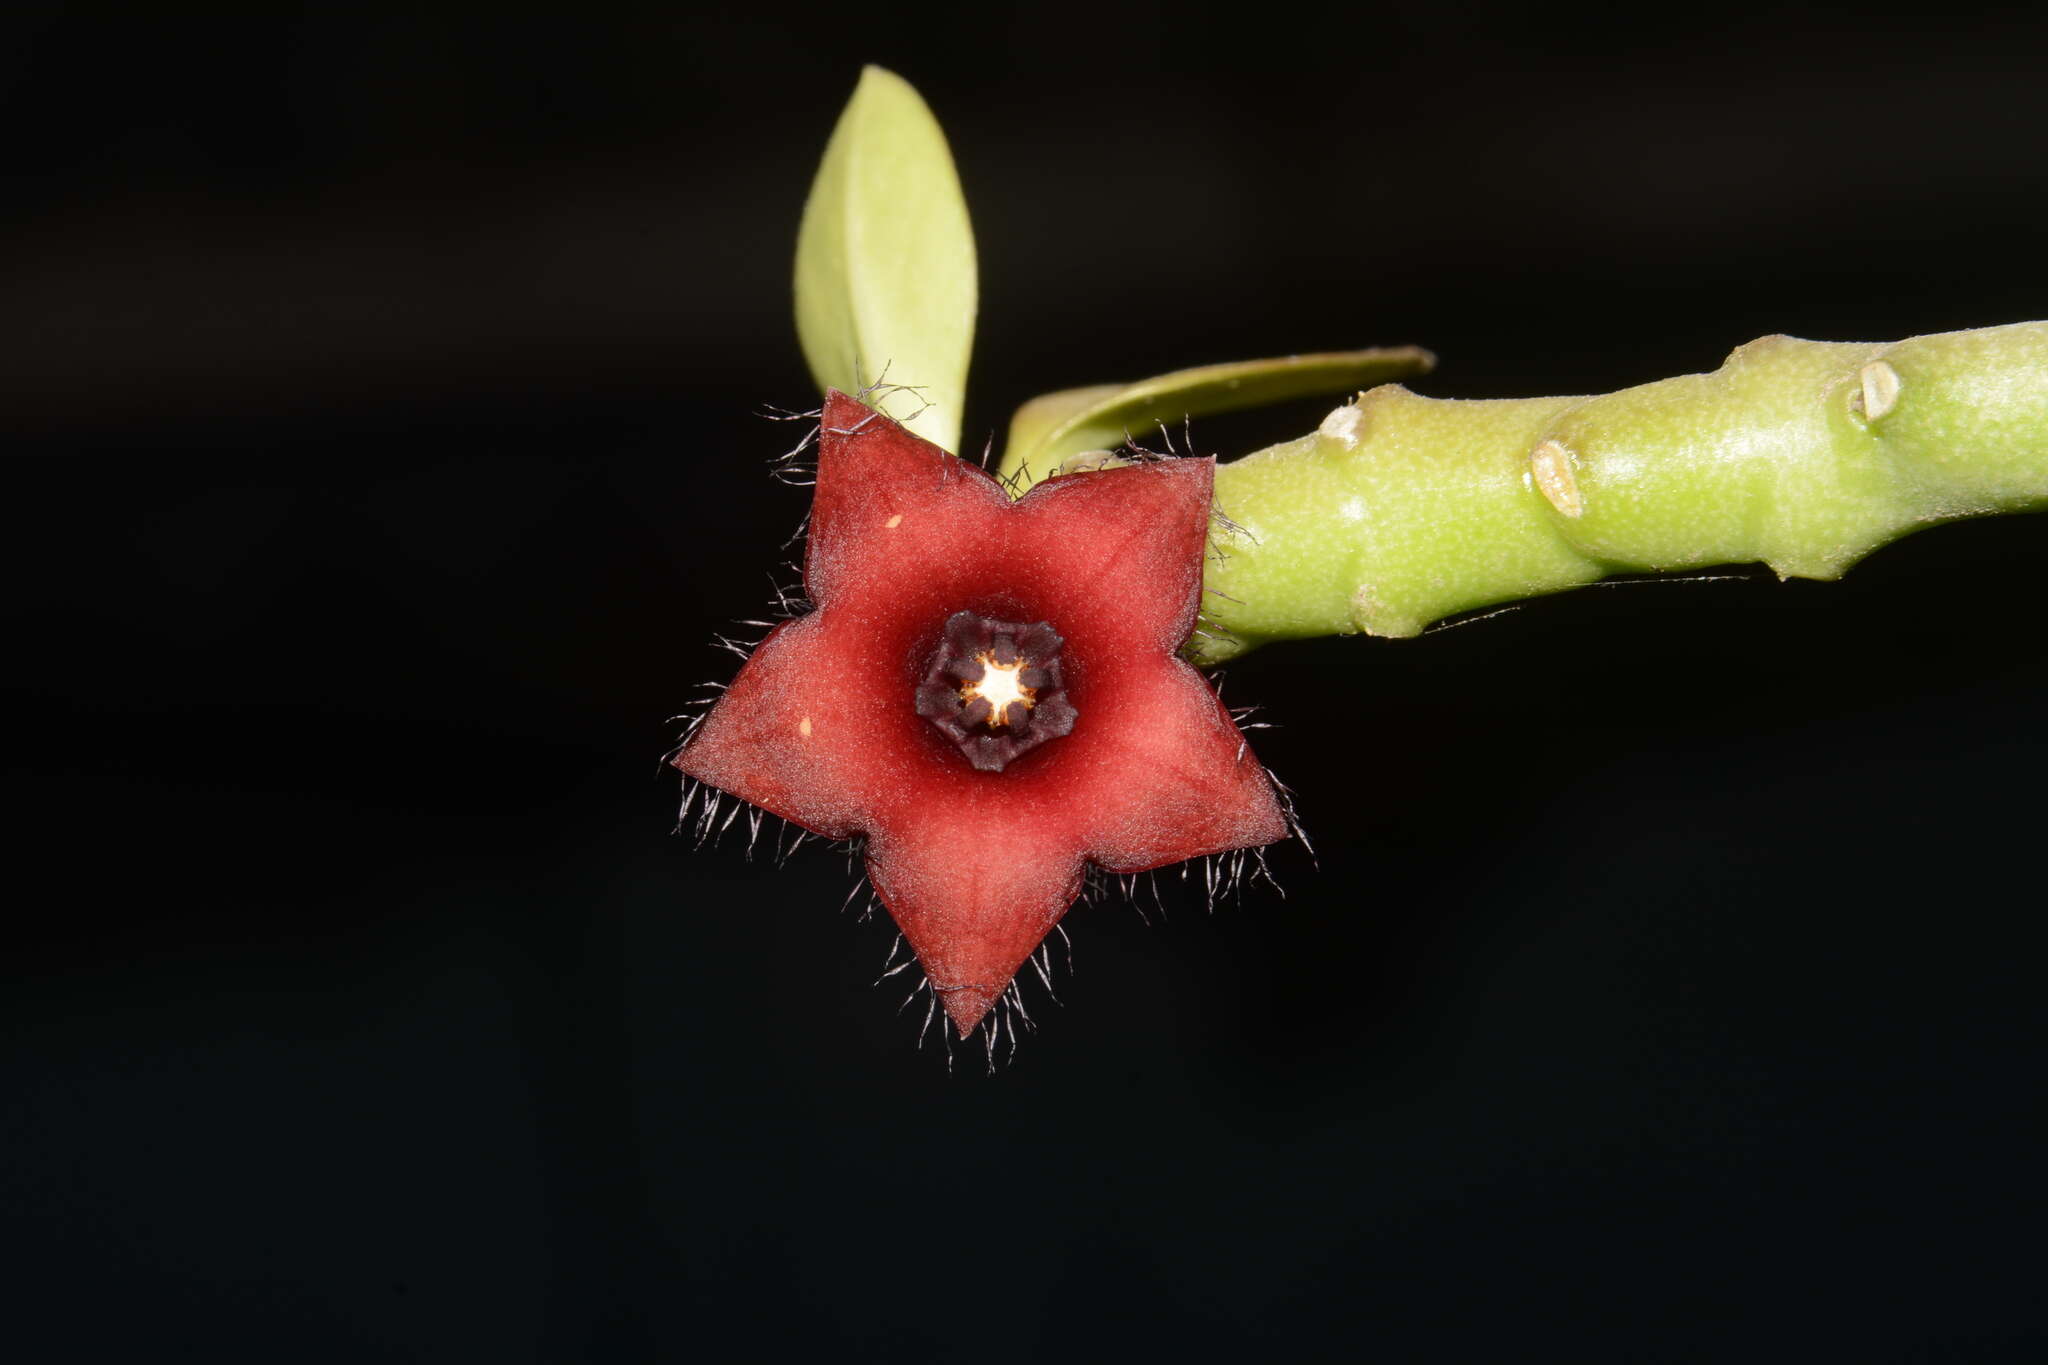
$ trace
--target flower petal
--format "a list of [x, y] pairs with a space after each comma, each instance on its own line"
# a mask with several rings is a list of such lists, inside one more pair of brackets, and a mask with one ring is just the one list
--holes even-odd
[[1059, 629], [1083, 629], [1080, 613], [1103, 614], [1102, 625], [1119, 639], [1119, 648], [1133, 653], [1174, 652], [1188, 639], [1198, 613], [1213, 486], [1214, 460], [1187, 458], [1067, 475], [1036, 484], [1017, 504], [1007, 529], [1015, 547], [1015, 573], [1041, 585], [1049, 598], [1060, 603]]
[[[990, 475], [887, 419], [855, 399], [835, 390], [827, 395], [821, 418], [820, 455], [805, 561], [805, 586], [813, 601], [823, 604], [844, 597], [893, 592], [906, 567], [952, 565], [971, 567], [1000, 542], [1002, 514], [1009, 510], [1010, 498]], [[897, 600], [889, 606], [890, 614], [915, 605]]]
[[1178, 658], [1122, 671], [1113, 690], [1092, 695], [1090, 718], [1102, 728], [1099, 740], [1087, 749], [1091, 770], [1070, 776], [1074, 798], [1092, 813], [1081, 847], [1091, 861], [1114, 873], [1134, 873], [1195, 857], [1271, 843], [1285, 838], [1290, 830], [1271, 780], [1207, 680]]
[[830, 838], [851, 838], [869, 825], [871, 807], [862, 790], [868, 765], [857, 765], [855, 737], [865, 723], [856, 710], [821, 692], [814, 681], [838, 665], [823, 615], [815, 614], [779, 626], [763, 641], [673, 763], [685, 774]]
[[868, 877], [918, 959], [936, 997], [961, 1037], [970, 1033], [1080, 893], [1084, 872], [1082, 856], [1062, 839], [1047, 839], [1034, 810], [1008, 801], [1000, 790], [986, 785], [964, 805], [927, 805], [910, 812], [902, 824], [875, 833], [867, 848]]
[[[870, 879], [910, 943], [956, 1030], [971, 1032], [1080, 892], [1087, 862], [1125, 873], [1283, 838], [1288, 830], [1274, 789], [1208, 683], [1177, 655], [1198, 609], [1213, 470], [1209, 461], [1175, 460], [1050, 479], [1016, 503], [986, 474], [836, 392], [825, 405], [806, 577], [817, 610], [769, 635], [675, 761], [684, 772], [826, 836], [865, 839]], [[917, 708], [948, 630], [964, 613], [1012, 624], [1001, 648], [1027, 654], [1026, 640], [1059, 641], [1059, 733], [985, 771]]]

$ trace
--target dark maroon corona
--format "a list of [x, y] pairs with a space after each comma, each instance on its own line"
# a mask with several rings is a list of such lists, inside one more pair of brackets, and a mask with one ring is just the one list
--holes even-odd
[[916, 710], [956, 744], [974, 768], [995, 773], [1045, 741], [1069, 734], [1078, 715], [1063, 691], [1060, 655], [1064, 640], [1048, 623], [1011, 623], [960, 610], [948, 618], [938, 652], [916, 694]]

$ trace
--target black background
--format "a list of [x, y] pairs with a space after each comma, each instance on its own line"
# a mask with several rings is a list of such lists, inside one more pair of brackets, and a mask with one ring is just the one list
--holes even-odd
[[[668, 837], [676, 787], [656, 766], [692, 684], [731, 672], [709, 635], [758, 609], [803, 497], [763, 476], [789, 433], [754, 413], [812, 399], [788, 318], [788, 258], [809, 173], [863, 59], [918, 82], [952, 136], [981, 245], [982, 318], [967, 428], [976, 442], [1033, 393], [1247, 355], [1414, 340], [1444, 357], [1423, 391], [1461, 397], [1601, 390], [1701, 369], [1759, 333], [1869, 340], [2048, 316], [2047, 22], [1940, 16], [1593, 24], [1547, 6], [1240, 13], [796, 14], [645, 7], [532, 17], [109, 19], [17, 6], [0, 57], [10, 153], [0, 245], [0, 388], [8, 462], [11, 916], [0, 1046], [7, 1342], [20, 1359], [533, 1360], [1216, 1357], [1971, 1360], [2040, 1358], [2044, 1004], [2038, 883], [2048, 528], [2032, 517], [1940, 528], [1882, 551], [1837, 585], [1743, 581], [1588, 589], [1416, 641], [1329, 640], [1276, 648], [1231, 668], [1231, 699], [1268, 706], [1260, 752], [1295, 788], [1322, 860], [1278, 859], [1288, 890], [1209, 913], [1173, 883], [1164, 925], [1111, 905], [1074, 913], [1077, 970], [1012, 1063], [946, 1067], [872, 980], [892, 934], [837, 912], [850, 878], [829, 852], [774, 868]], [[1223, 455], [1308, 429], [1311, 405], [1195, 428]]]

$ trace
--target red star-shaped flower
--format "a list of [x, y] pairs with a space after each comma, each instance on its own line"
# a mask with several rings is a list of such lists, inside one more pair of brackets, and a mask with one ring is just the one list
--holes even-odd
[[1288, 831], [1274, 787], [1210, 685], [1176, 653], [1195, 625], [1211, 500], [1213, 461], [1178, 459], [1051, 478], [1014, 502], [993, 478], [837, 391], [826, 399], [804, 577], [815, 610], [768, 635], [674, 762], [686, 774], [829, 838], [864, 837], [867, 872], [961, 1036], [968, 1035], [1080, 892], [1086, 863], [1120, 874], [1275, 841]]

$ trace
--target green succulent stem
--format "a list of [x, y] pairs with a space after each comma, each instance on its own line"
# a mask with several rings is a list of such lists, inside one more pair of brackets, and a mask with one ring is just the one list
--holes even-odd
[[1483, 401], [1429, 399], [1388, 383], [1331, 412], [1316, 432], [1219, 467], [1207, 629], [1189, 647], [1197, 662], [1215, 664], [1272, 640], [1355, 633], [1404, 638], [1453, 613], [1589, 583], [1609, 575], [1761, 561], [1784, 577], [1832, 579], [1879, 545], [1940, 521], [2048, 505], [2048, 323], [2026, 323], [1876, 344], [1832, 344], [1769, 336], [1736, 349], [1720, 369], [1596, 396]]

